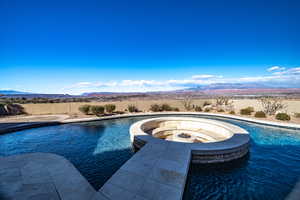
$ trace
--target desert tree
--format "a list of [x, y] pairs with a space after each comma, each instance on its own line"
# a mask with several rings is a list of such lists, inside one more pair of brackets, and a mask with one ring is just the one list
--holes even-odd
[[217, 97], [216, 101], [216, 105], [219, 106], [223, 105], [228, 106], [232, 104], [234, 102], [232, 101], [231, 101], [229, 97], [222, 96], [218, 96], [220, 97]]
[[192, 96], [188, 95], [184, 97], [182, 101], [182, 103], [185, 109], [188, 111], [192, 110], [193, 108], [192, 101], [193, 103]]
[[271, 97], [264, 97], [260, 99], [261, 104], [265, 113], [271, 115], [277, 114], [275, 113], [278, 111], [284, 109], [288, 106], [284, 104], [282, 99], [281, 98]]

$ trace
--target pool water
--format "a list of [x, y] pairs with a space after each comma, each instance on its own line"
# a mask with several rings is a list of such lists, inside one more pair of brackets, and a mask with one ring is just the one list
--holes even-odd
[[250, 133], [251, 141], [250, 152], [248, 156], [237, 161], [223, 164], [213, 165], [191, 165], [186, 186], [186, 190], [184, 196], [184, 200], [215, 200], [219, 199], [230, 200], [253, 199], [262, 200], [283, 200], [290, 193], [297, 181], [300, 181], [300, 130], [294, 130], [282, 128], [278, 128], [233, 120], [219, 119], [237, 125], [245, 129]]
[[[239, 126], [245, 129], [250, 133], [251, 141], [250, 154], [244, 158], [237, 161], [224, 164], [212, 165], [191, 165], [184, 196], [184, 200], [213, 199], [226, 199], [230, 200], [245, 199], [284, 199], [289, 193], [300, 177], [300, 130], [296, 130], [259, 125], [251, 123], [234, 120], [215, 117], [207, 117], [201, 116], [201, 118], [215, 119], [231, 123]], [[151, 118], [149, 117], [135, 117], [102, 121], [60, 125], [30, 129], [2, 135], [0, 135], [0, 156], [4, 156], [32, 152], [44, 152], [55, 153], [63, 156], [72, 162], [75, 166], [87, 179], [95, 189], [99, 189], [116, 170], [133, 155], [130, 142], [129, 129], [132, 123], [144, 119]]]

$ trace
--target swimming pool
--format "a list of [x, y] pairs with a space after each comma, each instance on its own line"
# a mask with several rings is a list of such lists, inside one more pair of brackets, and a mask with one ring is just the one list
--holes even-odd
[[[283, 199], [291, 190], [298, 179], [300, 174], [300, 130], [296, 130], [266, 126], [235, 120], [216, 117], [210, 117], [200, 116], [198, 117], [220, 120], [235, 124], [245, 129], [250, 133], [251, 141], [250, 154], [244, 159], [221, 165], [196, 166], [192, 165], [188, 177], [184, 199]], [[129, 135], [129, 128], [132, 123], [144, 119], [150, 118], [151, 116], [145, 117], [136, 117], [90, 122], [44, 127], [25, 130], [3, 135], [0, 136], [0, 155], [4, 156], [32, 152], [46, 152], [55, 153], [63, 156], [70, 160], [95, 188], [99, 189], [112, 174], [125, 162], [133, 155]]]

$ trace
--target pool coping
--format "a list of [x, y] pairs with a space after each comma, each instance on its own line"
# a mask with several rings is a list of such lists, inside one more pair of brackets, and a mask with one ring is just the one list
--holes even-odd
[[256, 119], [245, 117], [226, 114], [211, 113], [203, 112], [145, 112], [143, 113], [125, 114], [108, 116], [100, 117], [80, 118], [74, 119], [67, 119], [59, 122], [64, 123], [70, 123], [85, 122], [102, 120], [113, 119], [124, 118], [140, 116], [141, 117], [145, 116], [174, 115], [194, 115], [209, 116], [224, 117], [222, 118], [234, 119], [248, 122], [257, 123], [263, 125], [267, 125], [285, 128], [291, 128], [300, 129], [300, 124], [293, 123], [275, 122], [270, 121], [266, 120]]
[[146, 112], [142, 113], [138, 113], [124, 114], [108, 116], [96, 117], [81, 118], [71, 119], [58, 120], [38, 122], [24, 122], [21, 124], [16, 124], [16, 126], [5, 128], [0, 129], [0, 134], [2, 134], [19, 131], [27, 129], [36, 128], [38, 127], [49, 126], [65, 124], [74, 123], [88, 122], [106, 120], [113, 119], [117, 119], [133, 117], [153, 116], [168, 115], [192, 115], [211, 116], [220, 117], [230, 119], [238, 120], [247, 122], [256, 123], [262, 125], [273, 126], [281, 128], [300, 129], [300, 124], [290, 123], [278, 122], [274, 122], [266, 120], [256, 119], [245, 117], [226, 114], [211, 113], [203, 112]]

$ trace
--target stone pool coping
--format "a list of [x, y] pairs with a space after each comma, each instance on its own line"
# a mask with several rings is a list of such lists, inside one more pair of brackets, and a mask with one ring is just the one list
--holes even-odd
[[98, 117], [79, 118], [73, 119], [56, 120], [39, 122], [30, 122], [18, 123], [17, 122], [15, 126], [10, 126], [6, 128], [0, 128], [0, 134], [1, 134], [18, 131], [33, 128], [45, 126], [50, 126], [64, 124], [85, 122], [96, 121], [114, 119], [126, 118], [131, 117], [153, 116], [168, 115], [191, 115], [212, 116], [221, 117], [229, 119], [233, 119], [248, 122], [256, 123], [261, 125], [265, 125], [278, 127], [285, 128], [300, 129], [300, 124], [291, 123], [283, 122], [276, 122], [265, 120], [260, 119], [256, 119], [245, 117], [238, 116], [226, 114], [211, 113], [203, 112], [147, 112], [143, 113], [140, 113], [124, 114], [108, 116]]
[[[178, 142], [170, 142], [162, 141], [165, 145], [158, 144], [155, 139], [148, 142], [117, 171], [104, 185], [98, 192], [91, 190], [93, 195], [80, 199], [105, 200], [126, 199], [143, 200], [154, 200], [159, 199], [168, 200], [166, 199], [179, 200], [182, 198], [189, 166], [192, 156], [190, 149], [187, 145], [180, 146], [180, 151], [174, 152], [178, 147]], [[243, 117], [212, 113], [194, 112], [164, 112], [160, 113], [141, 113], [117, 115], [111, 116], [74, 119], [70, 119], [59, 121], [45, 122], [19, 126], [15, 128], [12, 128], [8, 131], [18, 131], [24, 129], [43, 126], [103, 120], [125, 118], [129, 117], [142, 116], [178, 115], [193, 115], [214, 116], [240, 120], [255, 123], [280, 127], [300, 129], [300, 125], [288, 123], [272, 122], [264, 120], [259, 120]], [[71, 186], [75, 180], [73, 187], [75, 191], [86, 187], [89, 188], [89, 183], [83, 178], [79, 178], [80, 186], [77, 187], [78, 180], [73, 177], [81, 177], [80, 173], [75, 168], [71, 170], [73, 174], [61, 173], [59, 178], [63, 181], [70, 181]], [[63, 196], [73, 195], [75, 197], [70, 199], [76, 199], [77, 192], [70, 190], [64, 190]], [[36, 168], [28, 168], [28, 173], [40, 172], [41, 166]], [[20, 157], [21, 160], [32, 160], [25, 154], [11, 157]], [[68, 161], [64, 161], [64, 166], [60, 166], [64, 169], [68, 166], [72, 165]], [[35, 180], [32, 176], [28, 176], [25, 180], [30, 181]], [[51, 167], [51, 164], [47, 169], [52, 170], [58, 169], [57, 166]], [[13, 162], [12, 167], [18, 168], [17, 162]], [[0, 158], [1, 159], [12, 159], [9, 157]], [[41, 153], [33, 153], [33, 154], [41, 155]], [[61, 187], [68, 187], [62, 184]], [[67, 198], [60, 198], [61, 199], [69, 199]]]

